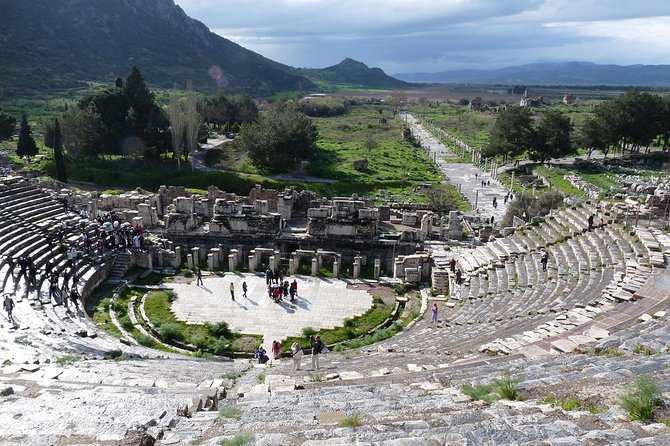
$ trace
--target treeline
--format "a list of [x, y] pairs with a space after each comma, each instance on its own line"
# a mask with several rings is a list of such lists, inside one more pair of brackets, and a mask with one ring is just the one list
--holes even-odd
[[332, 96], [320, 97], [310, 97], [301, 99], [298, 103], [298, 106], [301, 111], [308, 116], [315, 117], [328, 117], [341, 115], [347, 112], [349, 103], [342, 97], [336, 97]]
[[626, 93], [604, 102], [595, 108], [594, 113], [575, 130], [568, 116], [557, 110], [546, 110], [537, 120], [529, 108], [515, 106], [509, 107], [498, 115], [491, 132], [490, 145], [484, 150], [485, 156], [501, 156], [505, 158], [524, 155], [532, 160], [544, 162], [550, 159], [568, 156], [576, 153], [577, 146], [588, 149], [590, 154], [595, 149], [607, 155], [610, 151], [623, 150], [638, 151], [642, 148], [649, 148], [655, 139], [667, 150], [670, 137], [670, 95], [660, 96], [631, 89]]

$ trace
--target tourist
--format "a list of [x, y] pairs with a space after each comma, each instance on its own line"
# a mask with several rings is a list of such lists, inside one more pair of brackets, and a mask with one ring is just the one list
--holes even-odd
[[196, 286], [203, 286], [202, 273], [201, 269], [198, 267], [195, 268], [195, 272], [197, 279]]
[[15, 306], [15, 304], [13, 300], [9, 294], [6, 294], [3, 303], [3, 307], [6, 312], [7, 312], [8, 320], [12, 323], [14, 323], [13, 314], [13, 310]]
[[291, 346], [291, 353], [293, 364], [293, 371], [300, 370], [301, 363], [301, 359], [303, 355], [303, 352], [300, 346], [297, 342], [294, 342]]
[[235, 297], [234, 295], [235, 289], [234, 284], [232, 281], [230, 284], [229, 290], [230, 289], [231, 298], [234, 302], [235, 301]]
[[266, 281], [266, 285], [271, 285], [272, 281], [272, 270], [268, 267], [266, 270], [265, 275]]
[[323, 343], [317, 334], [316, 338], [310, 337], [310, 342], [312, 351], [311, 356], [311, 362], [313, 370], [319, 370], [319, 360], [318, 355], [322, 353], [323, 347]]
[[6, 257], [5, 262], [7, 263], [9, 270], [9, 275], [10, 273], [13, 278], [14, 276], [14, 274], [15, 262], [12, 255], [10, 254], [9, 253]]
[[280, 341], [274, 340], [272, 343], [272, 348], [271, 348], [274, 360], [278, 360], [280, 355], [281, 345]]
[[289, 293], [290, 291], [291, 302], [293, 302], [297, 293], [297, 286], [298, 288], [297, 280], [294, 279], [290, 286]]
[[495, 210], [496, 208], [497, 210], [497, 198], [495, 197], [493, 197], [492, 204]]
[[462, 282], [462, 272], [460, 268], [456, 270], [456, 283], [460, 285]]
[[59, 278], [58, 274], [55, 270], [50, 274], [49, 281], [49, 298], [51, 301], [52, 297], [57, 306], [58, 305], [62, 304], [62, 298], [58, 284]]
[[602, 229], [605, 225], [605, 222], [603, 218], [601, 217], [599, 221], [599, 223], [598, 227]]
[[284, 298], [288, 297], [289, 291], [289, 284], [288, 280], [284, 280], [282, 284], [282, 290], [283, 296]]
[[247, 298], [247, 291], [248, 287], [246, 281], [243, 281], [242, 287], [243, 293], [243, 297], [246, 298]]
[[456, 269], [456, 260], [452, 257], [449, 264], [450, 266], [450, 271], [453, 273], [455, 273]]
[[592, 214], [588, 217], [587, 221], [588, 225], [588, 231], [592, 231], [594, 227], [594, 220], [595, 216], [596, 215]]
[[269, 361], [269, 357], [267, 356], [266, 351], [261, 345], [256, 351], [254, 355], [254, 357], [257, 361], [258, 364], [264, 364], [268, 362]]
[[491, 225], [493, 225], [494, 221], [495, 220], [493, 215], [492, 214], [490, 221]]
[[73, 287], [71, 291], [69, 296], [70, 300], [75, 307], [78, 313], [79, 309], [79, 304], [78, 306], [80, 296], [78, 292], [76, 287]]
[[431, 310], [432, 314], [431, 319], [431, 323], [437, 323], [438, 321], [438, 307], [437, 303], [434, 303]]
[[542, 266], [542, 271], [546, 271], [547, 270], [548, 258], [548, 253], [545, 251], [542, 256], [540, 262]]

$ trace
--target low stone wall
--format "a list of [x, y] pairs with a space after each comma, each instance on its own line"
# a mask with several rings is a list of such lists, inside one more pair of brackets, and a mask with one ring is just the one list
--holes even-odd
[[98, 268], [92, 276], [87, 280], [82, 289], [80, 294], [81, 294], [82, 302], [86, 307], [86, 302], [88, 298], [96, 288], [108, 278], [113, 268], [114, 261], [111, 259], [102, 266], [103, 267]]

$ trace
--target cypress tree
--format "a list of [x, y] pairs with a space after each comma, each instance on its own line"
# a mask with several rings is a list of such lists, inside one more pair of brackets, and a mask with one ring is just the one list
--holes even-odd
[[33, 137], [32, 136], [30, 127], [28, 123], [27, 118], [25, 114], [23, 114], [21, 119], [19, 131], [19, 135], [16, 152], [19, 157], [27, 157], [30, 161], [30, 158], [38, 154], [38, 148]]
[[53, 144], [54, 156], [56, 168], [56, 176], [59, 181], [63, 182], [67, 182], [62, 146], [62, 139], [59, 122], [56, 117], [54, 124], [53, 137]]

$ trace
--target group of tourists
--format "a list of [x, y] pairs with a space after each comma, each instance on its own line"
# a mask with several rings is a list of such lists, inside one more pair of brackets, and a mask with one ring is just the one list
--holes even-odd
[[[320, 337], [318, 335], [314, 337], [312, 336], [309, 337], [311, 352], [311, 365], [313, 370], [317, 370], [320, 368], [319, 359], [319, 355], [327, 352], [328, 351]], [[298, 342], [294, 342], [290, 348], [290, 354], [293, 365], [293, 370], [296, 371], [301, 369], [301, 360], [303, 356], [303, 352], [302, 348]], [[270, 358], [267, 354], [267, 352], [261, 344], [255, 352], [254, 357], [259, 364], [265, 364], [269, 362]], [[271, 350], [272, 356], [274, 360], [279, 360], [281, 353], [281, 342], [276, 340], [272, 342]]]
[[296, 278], [289, 284], [289, 280], [284, 280], [283, 282], [274, 284], [270, 284], [267, 288], [268, 296], [276, 303], [283, 301], [283, 299], [290, 295], [290, 301], [293, 302], [294, 301], [298, 291], [298, 284]]

